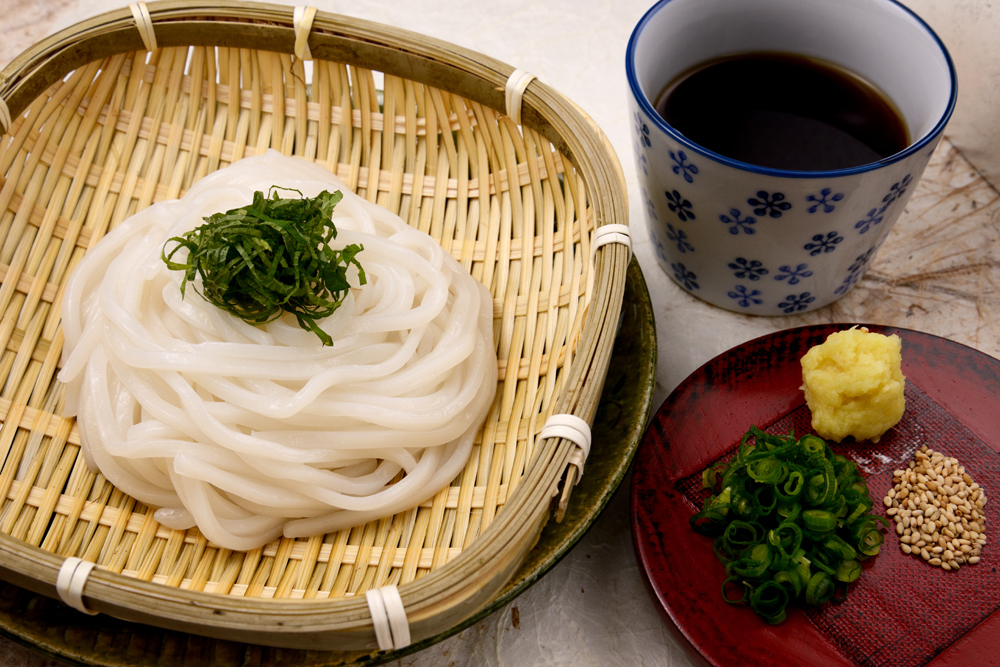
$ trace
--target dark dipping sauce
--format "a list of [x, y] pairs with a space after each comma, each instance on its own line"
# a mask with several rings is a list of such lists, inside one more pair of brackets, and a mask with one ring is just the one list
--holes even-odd
[[822, 171], [856, 167], [874, 162], [904, 150], [909, 142], [905, 121], [886, 96], [871, 84], [846, 69], [818, 59], [792, 54], [769, 52], [753, 52], [707, 61], [680, 75], [666, 87], [657, 100], [656, 109], [662, 118], [694, 143], [729, 158], [764, 167], [800, 171]]

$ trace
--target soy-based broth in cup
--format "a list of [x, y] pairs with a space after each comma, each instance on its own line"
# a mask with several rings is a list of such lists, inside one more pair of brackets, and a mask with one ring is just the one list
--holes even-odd
[[712, 304], [737, 312], [761, 315], [789, 315], [820, 308], [847, 294], [859, 282], [908, 202], [953, 110], [958, 91], [954, 66], [942, 42], [922, 20], [895, 0], [661, 0], [646, 13], [631, 35], [626, 56], [635, 157], [644, 216], [660, 267], [685, 291]]
[[792, 171], [824, 171], [856, 167], [886, 158], [905, 149], [910, 142], [904, 118], [884, 93], [860, 76], [828, 61], [791, 53], [764, 51], [721, 57], [700, 64], [672, 80], [657, 98], [655, 109], [666, 122], [697, 145], [730, 158], [755, 165]]

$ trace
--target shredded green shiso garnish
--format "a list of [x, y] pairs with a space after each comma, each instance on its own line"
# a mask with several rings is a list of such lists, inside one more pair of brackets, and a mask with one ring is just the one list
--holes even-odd
[[[251, 324], [261, 324], [274, 320], [284, 312], [293, 313], [300, 327], [316, 334], [325, 346], [334, 344], [331, 338], [316, 322], [333, 314], [341, 304], [349, 288], [346, 271], [351, 264], [357, 267], [360, 285], [366, 284], [365, 272], [355, 257], [364, 247], [354, 243], [336, 251], [328, 245], [338, 233], [331, 219], [332, 212], [342, 198], [342, 192], [322, 192], [314, 198], [305, 198], [299, 190], [272, 186], [267, 197], [257, 190], [250, 205], [205, 217], [206, 223], [180, 236], [169, 238], [160, 255], [170, 270], [185, 271], [180, 287], [183, 296], [187, 284], [201, 276], [201, 291], [196, 290], [205, 300]], [[281, 198], [278, 190], [298, 192], [299, 198]], [[174, 261], [174, 257], [182, 248], [188, 251], [184, 262]]]
[[728, 575], [722, 585], [722, 596], [728, 603], [746, 603], [769, 624], [781, 623], [786, 617], [786, 606], [798, 599], [810, 605], [823, 604], [834, 596], [838, 581], [846, 585], [858, 579], [862, 570], [861, 561], [878, 553], [885, 537], [879, 527], [889, 526], [884, 517], [868, 514], [875, 504], [855, 462], [833, 453], [826, 441], [814, 434], [801, 437], [771, 435], [751, 426], [732, 459], [703, 471], [703, 486], [716, 492], [706, 500], [702, 510], [691, 517], [690, 523], [695, 531], [714, 538], [713, 548]]

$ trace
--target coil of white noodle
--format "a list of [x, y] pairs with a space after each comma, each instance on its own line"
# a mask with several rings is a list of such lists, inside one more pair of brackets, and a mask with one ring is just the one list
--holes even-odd
[[[70, 278], [63, 301], [64, 363], [59, 379], [67, 384], [66, 415], [77, 415], [87, 462], [121, 490], [157, 509], [157, 521], [181, 530], [195, 525], [216, 545], [236, 550], [252, 549], [281, 536], [304, 537], [342, 529], [413, 507], [447, 486], [462, 469], [495, 392], [497, 377], [490, 294], [432, 239], [389, 212], [354, 195], [333, 174], [311, 162], [270, 151], [262, 156], [247, 158], [202, 179], [180, 200], [155, 204], [122, 223], [89, 251]], [[201, 224], [205, 216], [249, 203], [255, 190], [267, 191], [272, 184], [299, 189], [306, 197], [337, 188], [345, 195], [332, 215], [338, 231], [335, 248], [359, 242], [368, 285], [350, 291], [339, 310], [320, 324], [335, 340], [328, 348], [289, 315], [256, 328], [205, 302], [190, 285], [183, 300], [179, 290], [181, 272], [169, 272], [159, 255], [165, 241]]]

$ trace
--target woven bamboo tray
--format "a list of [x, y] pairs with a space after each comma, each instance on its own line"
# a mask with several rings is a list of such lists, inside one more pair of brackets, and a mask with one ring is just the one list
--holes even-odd
[[[14, 120], [0, 144], [0, 238], [2, 371], [0, 447], [0, 576], [34, 592], [55, 597], [56, 573], [70, 555], [98, 563], [84, 590], [87, 607], [118, 618], [225, 639], [307, 649], [372, 649], [376, 642], [364, 590], [398, 584], [415, 642], [437, 635], [476, 613], [511, 578], [553, 511], [569, 499], [565, 473], [574, 445], [567, 440], [536, 438], [549, 414], [571, 413], [592, 423], [609, 361], [624, 291], [628, 251], [617, 243], [592, 251], [593, 230], [600, 225], [626, 222], [624, 183], [614, 153], [597, 128], [575, 105], [536, 80], [525, 91], [520, 125], [505, 116], [504, 86], [513, 68], [473, 52], [404, 31], [320, 13], [308, 37], [312, 66], [290, 56], [295, 44], [292, 8], [242, 3], [150, 2], [149, 6], [157, 47], [148, 54], [130, 9], [117, 10], [79, 24], [34, 46], [3, 70], [0, 91]], [[357, 192], [432, 235], [493, 292], [500, 379], [496, 400], [466, 468], [453, 485], [419, 508], [345, 531], [306, 540], [280, 540], [248, 553], [218, 549], [195, 530], [171, 531], [157, 525], [149, 510], [85, 469], [74, 421], [59, 416], [62, 388], [55, 379], [62, 345], [58, 308], [65, 279], [88, 248], [124, 218], [156, 201], [179, 197], [198, 177], [269, 148], [313, 159], [335, 172]]]
[[[516, 597], [546, 574], [587, 532], [626, 476], [648, 422], [655, 383], [657, 345], [652, 306], [639, 265], [633, 260], [629, 268], [620, 327], [593, 428], [594, 448], [587, 462], [587, 472], [572, 492], [563, 521], [546, 523], [535, 546], [528, 553], [512, 579], [480, 610], [452, 628], [398, 651], [312, 651], [263, 647], [250, 643], [226, 641], [120, 621], [103, 614], [89, 617], [47, 597], [0, 582], [0, 634], [65, 663], [90, 667], [159, 667], [165, 664], [194, 666], [208, 663], [216, 667], [364, 667], [396, 661], [410, 653], [424, 649], [468, 627], [509, 603], [516, 605]], [[496, 622], [508, 622], [505, 615]]]

